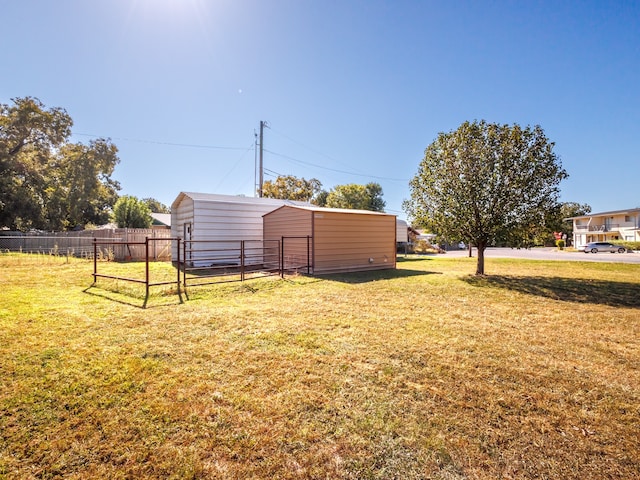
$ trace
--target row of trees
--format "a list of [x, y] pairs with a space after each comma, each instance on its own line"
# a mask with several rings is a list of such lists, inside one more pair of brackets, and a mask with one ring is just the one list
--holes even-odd
[[[131, 196], [119, 197], [120, 184], [111, 177], [119, 160], [117, 147], [108, 139], [101, 138], [90, 141], [88, 145], [70, 142], [73, 120], [63, 108], [47, 108], [37, 97], [13, 98], [13, 104], [0, 104], [0, 227], [12, 230], [67, 230], [83, 227], [89, 224], [98, 225], [114, 220], [119, 226], [144, 227], [151, 223], [149, 212], [168, 212], [168, 208], [153, 198], [139, 200]], [[264, 197], [287, 198], [314, 202], [319, 205], [336, 208], [349, 208], [382, 211], [385, 205], [381, 185], [374, 183], [363, 185], [349, 184], [335, 187], [328, 192], [322, 189], [322, 184], [317, 179], [305, 180], [288, 175], [264, 183]]]
[[263, 185], [263, 196], [269, 198], [287, 199], [310, 202], [320, 207], [355, 209], [383, 212], [386, 204], [382, 197], [383, 193], [382, 188], [378, 183], [372, 182], [365, 185], [355, 184], [338, 185], [328, 191], [322, 189], [322, 183], [314, 178], [309, 180], [290, 175], [285, 176], [279, 176], [273, 181], [266, 181]]
[[[484, 274], [484, 252], [487, 246], [499, 243], [515, 247], [530, 247], [555, 231], [570, 233], [570, 227], [562, 219], [589, 213], [588, 205], [573, 203], [559, 203], [559, 183], [568, 176], [540, 126], [526, 127], [488, 123], [484, 121], [464, 122], [457, 130], [440, 134], [427, 148], [415, 176], [410, 182], [410, 197], [403, 206], [413, 224], [428, 228], [444, 240], [465, 242], [478, 248], [477, 274]], [[116, 146], [108, 139], [101, 138], [90, 141], [88, 145], [70, 142], [72, 119], [63, 108], [46, 108], [36, 97], [13, 98], [13, 105], [0, 104], [0, 227], [16, 230], [64, 230], [86, 225], [107, 223], [114, 215], [119, 226], [143, 226], [150, 221], [149, 211], [169, 211], [155, 199], [140, 200], [125, 195], [118, 203], [120, 184], [110, 177], [119, 161]], [[319, 180], [280, 175], [276, 180], [264, 182], [262, 194], [266, 197], [310, 201], [320, 206], [381, 211], [385, 208], [382, 189], [378, 183], [339, 185], [326, 192]]]
[[[123, 197], [118, 204], [120, 184], [111, 177], [119, 161], [117, 147], [108, 139], [101, 138], [90, 141], [88, 145], [70, 142], [72, 119], [63, 108], [46, 108], [36, 97], [15, 98], [12, 105], [0, 104], [0, 227], [23, 231], [32, 229], [49, 230], [68, 230], [92, 224], [99, 225], [115, 220], [120, 226], [148, 226], [151, 222], [150, 212], [168, 213], [168, 208], [154, 198], [139, 200], [132, 197]], [[135, 209], [135, 222], [125, 221]]]
[[118, 162], [117, 149], [108, 139], [94, 139], [87, 145], [69, 142], [73, 121], [65, 110], [60, 108], [46, 109], [38, 99], [27, 97], [13, 100], [13, 105], [0, 104], [0, 226], [16, 230], [39, 229], [55, 230], [72, 228], [89, 222], [99, 224], [108, 221], [111, 209], [118, 197], [119, 184], [111, 176]]

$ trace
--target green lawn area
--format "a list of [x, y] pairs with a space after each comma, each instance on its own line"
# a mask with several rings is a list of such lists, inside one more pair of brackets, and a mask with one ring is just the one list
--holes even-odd
[[[182, 303], [171, 287], [155, 287], [144, 310], [144, 286], [103, 279], [91, 289], [92, 262], [38, 255], [0, 254], [0, 479], [58, 478], [383, 479], [492, 479], [499, 478], [606, 479], [640, 478], [640, 265], [486, 259], [487, 277], [475, 278], [475, 259], [441, 256], [399, 259], [398, 270], [322, 277], [274, 277], [191, 289]], [[175, 272], [169, 264], [153, 264], [155, 278], [172, 278]], [[104, 266], [116, 273], [142, 269], [133, 263]]]

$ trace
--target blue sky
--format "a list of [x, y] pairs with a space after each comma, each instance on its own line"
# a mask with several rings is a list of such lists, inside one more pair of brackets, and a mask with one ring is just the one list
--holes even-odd
[[465, 120], [542, 126], [570, 176], [562, 185], [562, 201], [588, 203], [595, 212], [640, 207], [640, 2], [572, 1], [483, 2], [443, 1], [267, 0], [0, 0], [1, 44], [0, 103], [8, 103], [15, 97], [36, 96], [49, 107], [64, 107], [74, 120], [73, 140], [86, 143], [94, 136], [109, 137], [118, 146], [120, 161], [113, 177], [122, 183], [122, 194], [156, 198], [169, 206], [181, 190], [253, 196], [255, 173], [254, 136], [261, 120], [268, 121], [264, 142], [265, 180], [282, 173], [320, 180], [326, 190], [338, 184], [378, 182], [382, 185], [388, 211], [404, 218], [401, 201], [409, 196], [408, 181], [416, 173], [425, 149], [439, 133], [454, 130]]

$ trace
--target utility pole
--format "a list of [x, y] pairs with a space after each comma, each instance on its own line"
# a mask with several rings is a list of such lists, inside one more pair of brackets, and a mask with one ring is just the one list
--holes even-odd
[[254, 197], [258, 194], [257, 188], [258, 186], [257, 173], [257, 153], [258, 135], [256, 131], [254, 129], [254, 186], [253, 184], [254, 192], [253, 191]]
[[259, 182], [258, 195], [261, 199], [263, 196], [263, 182], [264, 178], [263, 171], [263, 131], [265, 123], [264, 121], [260, 121], [260, 139], [259, 162]]

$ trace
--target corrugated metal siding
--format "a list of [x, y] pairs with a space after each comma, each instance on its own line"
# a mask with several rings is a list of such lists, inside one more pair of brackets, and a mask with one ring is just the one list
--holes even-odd
[[396, 219], [396, 243], [406, 243], [409, 241], [408, 236], [408, 224], [404, 220]]
[[316, 212], [314, 216], [314, 240], [315, 256], [314, 273], [330, 273], [395, 268], [396, 234], [396, 223], [395, 216], [388, 215], [368, 215]]
[[271, 240], [278, 240], [283, 236], [293, 237], [296, 236], [308, 236], [312, 235], [312, 212], [310, 211], [292, 208], [280, 208], [264, 216], [264, 238]]
[[285, 270], [293, 270], [306, 268], [308, 260], [312, 257], [312, 244], [307, 244], [306, 238], [290, 238], [293, 237], [307, 237], [312, 235], [312, 211], [304, 210], [293, 208], [281, 208], [269, 213], [264, 216], [264, 236], [265, 240], [275, 240], [282, 241], [282, 237], [290, 237], [284, 240], [283, 257], [283, 262]]
[[276, 208], [272, 205], [198, 202], [193, 215], [197, 220], [194, 230], [194, 240], [262, 240], [263, 234], [262, 216]]
[[[190, 222], [192, 226], [191, 233], [191, 240], [211, 242], [211, 246], [203, 243], [193, 244], [194, 249], [198, 248], [207, 249], [237, 249], [240, 240], [263, 241], [263, 215], [276, 209], [285, 204], [293, 202], [286, 200], [243, 197], [209, 194], [181, 192], [172, 205], [172, 231], [174, 235], [184, 239], [184, 224]], [[190, 260], [196, 261], [199, 257], [198, 252], [192, 252]], [[177, 258], [174, 248], [173, 258]], [[294, 202], [303, 205], [308, 205], [302, 202]]]
[[[194, 213], [194, 203], [193, 199], [187, 196], [182, 196], [179, 201], [179, 203], [173, 203], [171, 211], [171, 236], [175, 238], [182, 238], [184, 241], [184, 223], [192, 223], [193, 227]], [[177, 259], [176, 242], [172, 246], [172, 259]]]
[[392, 215], [373, 215], [369, 212], [359, 213], [354, 211], [344, 212], [331, 212], [325, 209], [321, 211], [286, 206], [264, 215], [264, 229], [265, 239], [279, 239], [284, 236], [301, 236], [312, 235], [313, 273], [331, 273], [396, 268], [396, 218]]

